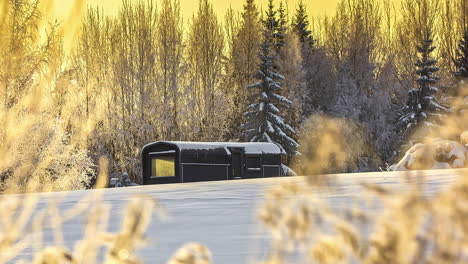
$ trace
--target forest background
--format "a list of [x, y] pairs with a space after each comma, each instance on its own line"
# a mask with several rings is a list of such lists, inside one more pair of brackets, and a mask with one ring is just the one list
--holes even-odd
[[[141, 182], [141, 166], [140, 151], [144, 144], [159, 140], [211, 141], [245, 141], [265, 139], [265, 134], [281, 144], [287, 154], [286, 162], [293, 162], [302, 136], [320, 132], [320, 116], [343, 119], [345, 140], [351, 142], [359, 141], [360, 149], [352, 151], [354, 160], [343, 168], [334, 168], [329, 172], [378, 170], [393, 162], [419, 138], [413, 135], [415, 128], [437, 126], [468, 77], [468, 4], [463, 0], [404, 0], [400, 1], [340, 0], [334, 8], [320, 15], [320, 7], [304, 1], [285, 4], [278, 0], [258, 2], [253, 0], [240, 1], [222, 13], [210, 0], [199, 0], [189, 16], [185, 4], [177, 0], [143, 1], [124, 0], [111, 11], [80, 1], [74, 1], [67, 16], [58, 15], [54, 2], [30, 0], [1, 0], [0, 5], [0, 137], [0, 180], [4, 188], [9, 185], [24, 186], [31, 182], [56, 182], [49, 187], [54, 190], [76, 189], [90, 186], [96, 173], [99, 158], [105, 157], [109, 160], [111, 175], [127, 171], [134, 182]], [[270, 131], [267, 119], [260, 117], [271, 113], [280, 118]], [[270, 102], [270, 95], [280, 101], [276, 106], [261, 107], [263, 100]], [[249, 135], [249, 123], [258, 125], [260, 136]], [[261, 113], [251, 119], [251, 109]], [[265, 90], [269, 97], [262, 97]]]

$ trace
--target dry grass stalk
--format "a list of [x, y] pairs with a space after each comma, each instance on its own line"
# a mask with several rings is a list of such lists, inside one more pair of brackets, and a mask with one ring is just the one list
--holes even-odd
[[[25, 249], [32, 247], [35, 253], [33, 263], [49, 264], [60, 263], [87, 264], [98, 263], [100, 249], [105, 247], [105, 263], [143, 263], [135, 254], [135, 250], [144, 240], [144, 234], [151, 220], [154, 207], [162, 217], [165, 210], [151, 197], [142, 195], [133, 197], [129, 202], [126, 209], [121, 230], [115, 233], [107, 233], [111, 206], [103, 202], [103, 190], [96, 189], [74, 207], [63, 212], [59, 210], [60, 197], [54, 196], [54, 200], [49, 200], [46, 207], [33, 214], [41, 197], [39, 193], [4, 195], [0, 196], [0, 205], [4, 209], [0, 213], [0, 263], [6, 263], [11, 261]], [[87, 221], [82, 239], [77, 241], [73, 250], [65, 248], [62, 227], [65, 222], [79, 214], [87, 214]], [[103, 158], [100, 163], [101, 168], [97, 185], [98, 188], [106, 185], [108, 168], [108, 162]], [[44, 247], [43, 232], [51, 227], [54, 237], [54, 246]], [[19, 259], [19, 263], [28, 261]]]
[[[406, 173], [404, 187], [400, 191], [391, 190], [383, 186], [369, 183], [362, 183], [362, 187], [373, 194], [382, 206], [380, 215], [372, 215], [359, 209], [339, 211], [329, 209], [326, 202], [317, 198], [317, 192], [327, 190], [320, 187], [327, 186], [331, 179], [326, 176], [320, 176], [332, 163], [329, 159], [337, 160], [339, 165], [346, 164], [352, 156], [344, 154], [350, 147], [335, 119], [327, 120], [320, 117], [323, 137], [305, 136], [301, 145], [315, 148], [311, 150], [300, 150], [303, 155], [298, 171], [307, 175], [306, 182], [296, 181], [271, 188], [265, 195], [265, 201], [259, 211], [260, 221], [269, 228], [273, 239], [268, 256], [263, 263], [288, 263], [288, 257], [291, 250], [302, 255], [300, 248], [304, 247], [310, 248], [306, 257], [309, 263], [397, 263], [401, 264], [464, 263], [468, 262], [468, 225], [466, 220], [468, 216], [468, 170], [458, 170], [457, 181], [452, 186], [429, 196], [425, 191], [425, 182], [428, 176], [423, 173]], [[417, 150], [411, 169], [423, 169], [431, 167], [436, 153], [444, 153], [448, 156], [454, 148], [452, 143], [440, 139], [449, 139], [457, 141], [464, 147], [468, 147], [468, 114], [457, 110], [467, 106], [464, 97], [455, 100], [454, 111], [444, 122], [440, 128], [427, 131], [423, 144], [434, 144], [435, 150], [424, 145]], [[298, 240], [303, 244], [299, 247], [293, 246]]]

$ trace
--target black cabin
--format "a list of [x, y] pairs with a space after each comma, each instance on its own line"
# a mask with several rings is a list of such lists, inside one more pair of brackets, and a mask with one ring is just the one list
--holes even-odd
[[142, 150], [143, 180], [143, 184], [175, 183], [205, 181], [226, 180], [242, 178], [250, 178], [273, 177], [282, 175], [281, 164], [281, 151], [279, 147], [272, 143], [233, 143], [176, 142], [160, 141], [145, 145]]

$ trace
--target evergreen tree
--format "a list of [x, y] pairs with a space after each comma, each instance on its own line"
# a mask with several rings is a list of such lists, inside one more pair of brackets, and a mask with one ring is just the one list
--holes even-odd
[[275, 7], [273, 3], [273, 0], [269, 0], [268, 4], [268, 8], [266, 12], [265, 11], [266, 18], [262, 20], [263, 26], [267, 29], [268, 33], [268, 37], [271, 38], [271, 44], [275, 51], [277, 56], [279, 55], [281, 50], [285, 45], [285, 38], [287, 23], [287, 14], [282, 1], [278, 10], [275, 10]]
[[406, 132], [422, 123], [428, 126], [432, 126], [436, 125], [432, 121], [438, 122], [441, 118], [441, 112], [447, 111], [447, 109], [439, 104], [434, 96], [434, 94], [438, 92], [438, 88], [434, 86], [440, 78], [434, 74], [440, 69], [436, 65], [437, 61], [432, 58], [431, 54], [435, 49], [433, 42], [430, 38], [426, 38], [417, 49], [419, 57], [415, 65], [417, 69], [416, 73], [418, 77], [416, 81], [418, 87], [410, 90], [408, 94], [408, 98], [406, 106], [403, 109], [404, 113], [400, 120], [405, 127]]
[[297, 154], [298, 143], [287, 134], [296, 134], [295, 130], [280, 116], [280, 111], [275, 105], [288, 108], [292, 102], [279, 94], [281, 87], [281, 80], [285, 80], [283, 76], [275, 72], [273, 65], [274, 57], [271, 53], [272, 45], [271, 32], [267, 26], [264, 30], [264, 38], [260, 53], [260, 61], [257, 74], [258, 82], [247, 87], [257, 90], [256, 99], [258, 101], [248, 106], [248, 111], [244, 113], [247, 121], [242, 127], [243, 133], [243, 140], [251, 142], [270, 142], [274, 143], [280, 147], [283, 153], [287, 154], [289, 158]]
[[315, 42], [312, 36], [312, 32], [309, 30], [310, 26], [309, 22], [306, 8], [305, 4], [301, 0], [296, 10], [296, 13], [293, 18], [292, 25], [293, 28], [295, 32], [299, 35], [299, 39], [300, 41], [303, 45], [307, 45], [309, 47], [313, 47], [315, 43]]
[[284, 4], [282, 0], [278, 9], [278, 20], [277, 37], [276, 48], [279, 52], [286, 44], [285, 42], [287, 26], [288, 19], [287, 16], [287, 12], [284, 6]]
[[457, 72], [456, 70], [455, 75], [460, 77], [467, 78], [468, 78], [468, 31], [464, 31], [464, 35], [462, 40], [460, 40], [459, 48], [457, 52], [457, 57], [454, 62], [455, 62], [455, 66], [457, 67]]
[[273, 0], [269, 0], [268, 3], [268, 8], [264, 15], [266, 15], [265, 19], [262, 19], [263, 24], [264, 28], [267, 32], [265, 37], [268, 38], [271, 43], [273, 47], [276, 47], [275, 43], [276, 44], [278, 36], [278, 32], [279, 22], [277, 18], [277, 12], [274, 7]]

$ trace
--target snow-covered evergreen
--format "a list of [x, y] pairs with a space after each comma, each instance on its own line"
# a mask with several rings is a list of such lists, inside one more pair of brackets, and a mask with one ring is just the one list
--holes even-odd
[[249, 106], [245, 113], [246, 123], [242, 126], [243, 134], [243, 140], [251, 142], [272, 142], [279, 146], [285, 154], [291, 157], [297, 154], [298, 143], [290, 136], [297, 132], [281, 117], [280, 110], [281, 107], [289, 107], [292, 103], [290, 100], [280, 94], [281, 82], [284, 78], [281, 74], [277, 73], [274, 68], [274, 57], [272, 54], [272, 32], [267, 20], [265, 20], [264, 37], [260, 55], [260, 62], [258, 66], [257, 78], [258, 82], [247, 87], [256, 90], [255, 102]]
[[455, 60], [455, 64], [457, 68], [457, 70], [454, 74], [460, 77], [467, 78], [468, 78], [468, 31], [464, 31], [464, 35], [462, 40], [460, 40], [459, 48], [457, 51], [457, 57]]
[[434, 95], [438, 92], [438, 88], [434, 87], [440, 78], [434, 74], [440, 69], [436, 66], [437, 61], [431, 55], [435, 48], [431, 39], [428, 38], [422, 41], [422, 45], [418, 46], [417, 49], [419, 57], [415, 65], [417, 69], [416, 73], [418, 77], [416, 81], [418, 87], [411, 89], [408, 93], [408, 99], [403, 111], [404, 112], [400, 120], [404, 126], [403, 130], [407, 132], [409, 130], [421, 124], [427, 126], [436, 126], [438, 121], [441, 119], [443, 113], [447, 111], [445, 107], [439, 104], [436, 97]]

